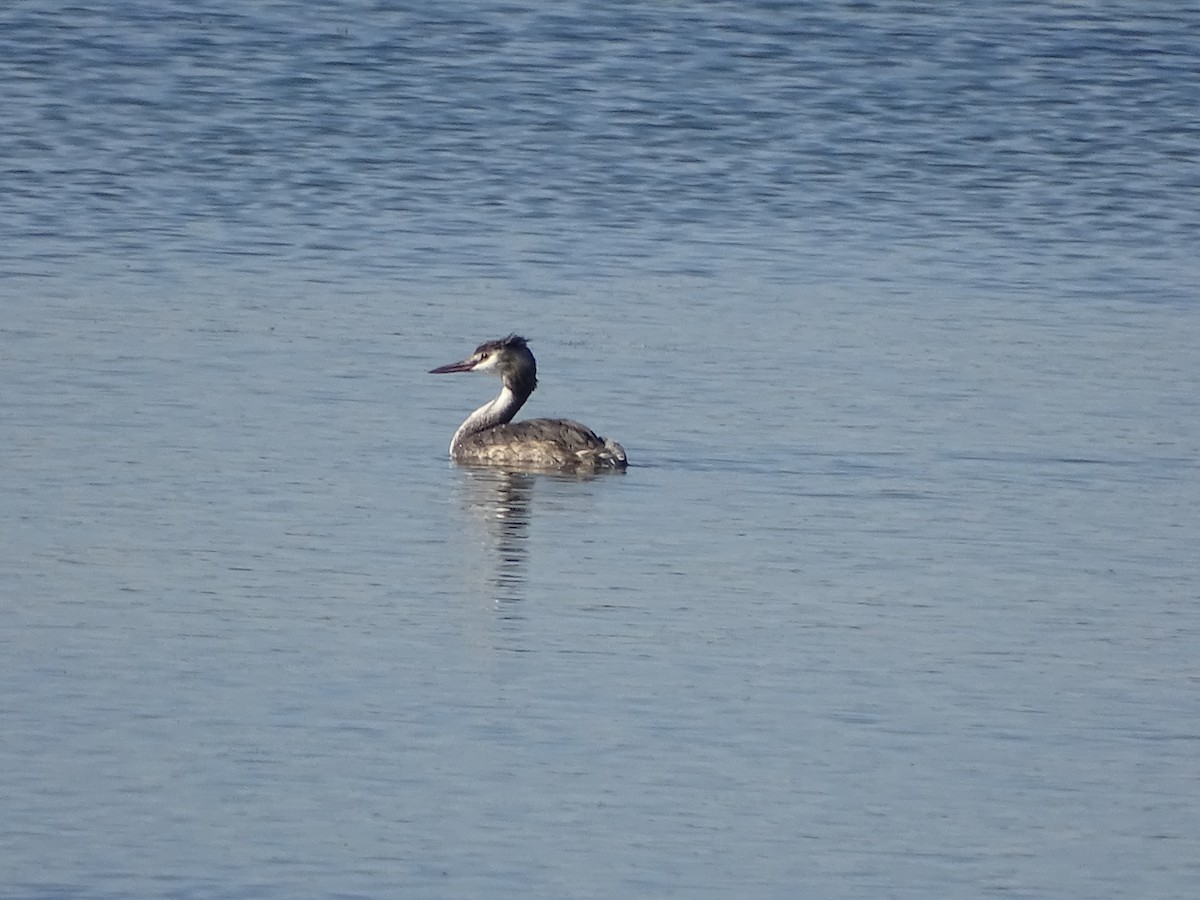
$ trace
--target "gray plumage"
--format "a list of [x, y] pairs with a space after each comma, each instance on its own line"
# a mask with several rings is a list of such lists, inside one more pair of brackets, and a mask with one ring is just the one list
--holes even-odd
[[606, 469], [624, 469], [627, 465], [626, 455], [620, 444], [597, 435], [590, 429], [574, 420], [541, 418], [512, 423], [512, 419], [537, 386], [536, 362], [523, 337], [511, 335], [504, 339], [482, 343], [467, 359], [431, 370], [435, 374], [476, 371], [494, 372], [500, 376], [503, 387], [498, 397], [473, 412], [455, 433], [450, 448], [451, 457], [457, 462], [539, 469], [575, 471], [598, 471]]

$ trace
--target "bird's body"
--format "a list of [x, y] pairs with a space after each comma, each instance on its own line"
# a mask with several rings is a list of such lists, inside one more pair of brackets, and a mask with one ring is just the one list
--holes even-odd
[[569, 471], [595, 471], [626, 468], [627, 460], [623, 448], [615, 442], [598, 436], [590, 429], [575, 420], [538, 418], [514, 423], [512, 419], [537, 386], [536, 362], [524, 339], [515, 335], [482, 344], [467, 359], [431, 370], [435, 374], [476, 371], [497, 373], [504, 384], [499, 397], [473, 412], [456, 431], [450, 445], [451, 457], [458, 463], [506, 466], [515, 468]]

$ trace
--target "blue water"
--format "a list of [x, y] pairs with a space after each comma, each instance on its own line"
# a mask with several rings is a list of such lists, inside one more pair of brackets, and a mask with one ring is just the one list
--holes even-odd
[[[68, 7], [26, 1], [0, 13], [0, 559], [0, 897], [1192, 897], [1200, 875], [1200, 694], [1197, 689], [1200, 516], [1200, 11], [1174, 4], [700, 4], [630, 5], [129, 4]], [[542, 368], [527, 414], [575, 416], [627, 447], [626, 474], [589, 480], [457, 470], [445, 458], [453, 428], [497, 387], [481, 378], [424, 374], [511, 330], [527, 335]]]

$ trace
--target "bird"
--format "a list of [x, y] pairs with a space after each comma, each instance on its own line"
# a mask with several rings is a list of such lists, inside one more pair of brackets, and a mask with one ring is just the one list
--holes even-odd
[[504, 338], [483, 342], [465, 359], [429, 370], [431, 374], [470, 372], [494, 373], [502, 379], [502, 390], [496, 398], [472, 412], [454, 433], [449, 449], [451, 457], [457, 463], [526, 469], [589, 472], [626, 469], [628, 463], [625, 451], [620, 444], [600, 436], [579, 422], [568, 419], [537, 418], [515, 422], [511, 421], [537, 387], [536, 361], [524, 337], [512, 334]]

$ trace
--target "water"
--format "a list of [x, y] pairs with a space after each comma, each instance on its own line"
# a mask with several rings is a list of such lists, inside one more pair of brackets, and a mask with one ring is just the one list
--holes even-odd
[[[30, 1], [0, 14], [0, 303], [0, 698], [0, 895], [14, 897], [478, 896], [1190, 897], [1200, 872], [1197, 673], [1200, 434], [1196, 237], [1200, 232], [1200, 12], [1172, 4], [839, 5], [810, 9], [774, 4], [376, 6], [125, 4], [67, 9]], [[461, 471], [445, 461], [450, 433], [496, 385], [423, 373], [511, 330], [529, 336], [542, 370], [529, 415], [571, 415], [625, 444], [633, 465], [626, 474], [587, 480]]]

